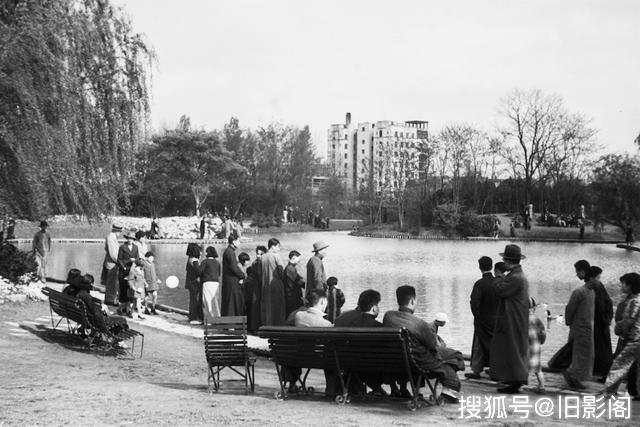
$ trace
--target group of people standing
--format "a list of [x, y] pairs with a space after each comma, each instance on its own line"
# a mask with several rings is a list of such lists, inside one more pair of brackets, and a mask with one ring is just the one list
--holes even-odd
[[[536, 304], [530, 300], [528, 281], [520, 264], [521, 260], [526, 258], [517, 244], [506, 245], [504, 252], [500, 254], [503, 260], [494, 266], [491, 258], [486, 256], [481, 257], [478, 262], [483, 277], [474, 284], [470, 299], [471, 310], [474, 316], [474, 334], [472, 346], [471, 365], [472, 372], [464, 375], [468, 378], [479, 379], [485, 367], [489, 367], [489, 377], [499, 382], [498, 391], [505, 393], [518, 393], [522, 385], [527, 384], [530, 361], [537, 359], [539, 364], [539, 345], [532, 346], [538, 354], [530, 354], [530, 307]], [[538, 341], [543, 340], [542, 333], [534, 333], [535, 337]], [[540, 372], [540, 366], [532, 366], [536, 372]], [[539, 384], [538, 390], [542, 391], [545, 385]], [[533, 319], [534, 326], [540, 324]], [[492, 267], [495, 272], [495, 278], [492, 273]]]
[[[109, 234], [105, 240], [105, 256], [101, 276], [101, 283], [105, 288], [105, 304], [118, 307], [118, 314], [144, 319], [144, 314], [156, 314], [157, 295], [161, 281], [157, 276], [155, 268], [155, 256], [153, 252], [148, 250], [145, 231], [123, 230], [122, 226], [114, 223]], [[125, 240], [121, 245], [118, 241], [118, 236], [121, 232]]]
[[[565, 309], [565, 322], [570, 328], [568, 343], [556, 353], [549, 363], [550, 367], [562, 369], [565, 380], [571, 389], [585, 389], [583, 382], [593, 377], [604, 384], [603, 394], [615, 394], [622, 380], [627, 379], [627, 390], [634, 398], [638, 398], [640, 349], [640, 275], [634, 272], [622, 275], [619, 279], [623, 298], [614, 313], [612, 301], [600, 280], [602, 269], [596, 266], [591, 266], [587, 260], [580, 260], [574, 264], [577, 277], [584, 281], [583, 285], [574, 290]], [[615, 352], [612, 351], [610, 329], [611, 320], [615, 321], [614, 331], [619, 337]]]
[[289, 252], [288, 263], [284, 264], [280, 257], [280, 241], [275, 238], [268, 239], [267, 246], [257, 246], [253, 263], [246, 252], [236, 253], [241, 239], [235, 232], [228, 237], [228, 245], [222, 256], [222, 264], [218, 260], [218, 253], [212, 245], [206, 248], [206, 258], [201, 261], [201, 246], [191, 242], [187, 248], [186, 285], [190, 295], [189, 312], [189, 321], [193, 324], [199, 324], [219, 316], [247, 316], [247, 327], [250, 332], [255, 332], [261, 325], [272, 326], [284, 325], [288, 316], [305, 304], [306, 298], [312, 290], [319, 289], [331, 296], [331, 303], [328, 308], [329, 316], [333, 321], [340, 313], [340, 308], [344, 302], [344, 296], [341, 290], [337, 288], [337, 278], [327, 278], [322, 261], [329, 245], [321, 241], [314, 243], [312, 256], [307, 263], [306, 280], [297, 270], [302, 255], [296, 250]]
[[[564, 319], [570, 330], [567, 343], [549, 360], [549, 367], [561, 370], [568, 387], [577, 390], [586, 388], [582, 382], [594, 378], [605, 385], [602, 394], [612, 394], [616, 392], [620, 383], [628, 374], [628, 392], [637, 397], [640, 353], [640, 274], [628, 273], [619, 278], [625, 299], [619, 304], [614, 317], [613, 304], [600, 279], [602, 268], [591, 266], [587, 260], [580, 260], [574, 264], [576, 276], [585, 283], [574, 290], [565, 308]], [[502, 255], [503, 261], [492, 265], [492, 260], [484, 255], [478, 262], [483, 277], [474, 284], [470, 300], [471, 310], [474, 316], [474, 332], [471, 360], [471, 372], [464, 375], [468, 378], [480, 379], [485, 367], [489, 367], [489, 378], [499, 382], [498, 392], [518, 393], [521, 386], [528, 383], [528, 376], [531, 371], [537, 375], [538, 385], [533, 391], [540, 393], [545, 392], [540, 360], [541, 347], [546, 337], [544, 323], [534, 314], [537, 306], [535, 299], [529, 296], [528, 282], [519, 262], [525, 257], [517, 245], [507, 245]], [[610, 326], [612, 319], [616, 320], [615, 331], [620, 337], [616, 351], [612, 352]]]

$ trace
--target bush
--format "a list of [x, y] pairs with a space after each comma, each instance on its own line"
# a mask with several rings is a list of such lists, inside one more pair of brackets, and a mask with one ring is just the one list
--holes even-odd
[[11, 244], [3, 244], [0, 248], [0, 275], [14, 283], [18, 283], [20, 277], [28, 273], [34, 273], [37, 268], [34, 255], [30, 252], [21, 251]]
[[479, 215], [472, 211], [456, 212], [453, 204], [442, 204], [437, 206], [434, 212], [434, 218], [435, 224], [446, 231], [450, 231], [454, 230], [464, 236], [492, 236], [493, 227], [497, 218], [493, 215]]
[[259, 213], [254, 216], [254, 219], [249, 226], [263, 228], [268, 228], [272, 226], [281, 226], [282, 220], [278, 221], [276, 218], [275, 222], [273, 216], [266, 215]]
[[460, 213], [456, 212], [455, 208], [453, 204], [442, 204], [437, 206], [434, 210], [433, 216], [435, 225], [445, 229], [457, 229], [459, 225], [460, 221]]
[[479, 215], [473, 212], [466, 211], [462, 214], [458, 228], [461, 234], [465, 236], [492, 236], [494, 224], [497, 219], [494, 215]]

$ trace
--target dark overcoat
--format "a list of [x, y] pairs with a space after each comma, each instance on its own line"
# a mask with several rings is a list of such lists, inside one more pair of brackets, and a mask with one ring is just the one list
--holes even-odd
[[496, 318], [496, 314], [500, 299], [497, 295], [494, 283], [497, 279], [490, 273], [484, 273], [481, 279], [475, 282], [470, 298], [470, 306], [474, 319], [474, 342], [473, 349], [480, 348], [485, 365], [490, 361], [490, 350]]
[[251, 332], [256, 332], [261, 325], [261, 288], [262, 266], [258, 257], [247, 270], [247, 278], [245, 279], [244, 286], [245, 304], [247, 319], [247, 329]]
[[599, 281], [592, 286], [595, 294], [594, 333], [594, 352], [595, 356], [594, 360], [593, 371], [594, 375], [599, 376], [605, 376], [608, 372], [613, 360], [610, 329], [610, 325], [614, 314], [612, 301], [606, 289], [602, 283]]
[[529, 301], [528, 282], [520, 265], [516, 265], [504, 279], [495, 282], [496, 293], [500, 299], [491, 347], [490, 370], [491, 378], [507, 383], [527, 384], [528, 376], [528, 360], [529, 342], [528, 338], [529, 318]]
[[221, 303], [221, 316], [245, 316], [245, 308], [243, 291], [239, 281], [245, 278], [245, 274], [240, 268], [238, 264], [238, 260], [235, 253], [235, 248], [230, 244], [225, 250], [223, 254], [222, 265], [222, 280]]

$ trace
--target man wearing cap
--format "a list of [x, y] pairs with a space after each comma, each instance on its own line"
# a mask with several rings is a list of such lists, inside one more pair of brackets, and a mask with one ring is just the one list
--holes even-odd
[[326, 290], [326, 274], [324, 269], [323, 260], [326, 252], [325, 249], [329, 246], [323, 240], [313, 243], [313, 248], [314, 256], [311, 257], [307, 263], [307, 271], [306, 292], [307, 296], [313, 289]]
[[117, 237], [118, 233], [122, 232], [122, 227], [115, 223], [111, 226], [111, 231], [105, 239], [105, 254], [101, 277], [101, 283], [105, 288], [105, 304], [116, 306], [118, 305], [118, 268], [117, 263], [119, 247]]
[[528, 282], [520, 264], [520, 260], [525, 258], [518, 245], [510, 244], [505, 247], [505, 251], [501, 255], [509, 273], [503, 278], [495, 282], [495, 288], [499, 303], [490, 351], [490, 375], [492, 379], [499, 381], [504, 385], [497, 390], [502, 393], [519, 393], [520, 387], [528, 382], [528, 361], [529, 343], [528, 339], [529, 317], [529, 305]]
[[47, 231], [48, 223], [44, 220], [40, 222], [40, 230], [36, 232], [33, 238], [32, 245], [33, 253], [34, 253], [37, 266], [37, 276], [40, 281], [44, 283], [46, 280], [46, 270], [47, 258], [51, 248], [51, 237]]
[[485, 366], [489, 366], [490, 354], [490, 350], [495, 324], [495, 317], [497, 308], [499, 301], [494, 286], [495, 279], [492, 274], [493, 261], [490, 257], [482, 256], [478, 261], [479, 268], [481, 272], [482, 276], [479, 280], [475, 282], [470, 298], [470, 305], [472, 313], [474, 317], [474, 332], [471, 357], [471, 366], [472, 372], [464, 374], [467, 378], [478, 379]]

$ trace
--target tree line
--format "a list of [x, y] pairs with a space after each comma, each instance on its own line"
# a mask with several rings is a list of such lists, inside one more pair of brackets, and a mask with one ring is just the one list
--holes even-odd
[[258, 214], [274, 217], [286, 205], [305, 210], [323, 205], [329, 216], [360, 216], [374, 223], [398, 221], [400, 228], [439, 225], [458, 227], [472, 215], [519, 211], [524, 204], [535, 203], [537, 212], [544, 206], [554, 213], [571, 213], [584, 204], [592, 218], [598, 216], [619, 224], [640, 218], [640, 160], [637, 155], [602, 155], [589, 118], [567, 110], [560, 97], [537, 91], [514, 90], [499, 101], [498, 124], [487, 132], [467, 123], [449, 123], [420, 142], [417, 150], [408, 146], [380, 146], [383, 155], [362, 166], [372, 178], [361, 181], [358, 194], [348, 194], [340, 177], [331, 176], [315, 199], [311, 195], [311, 176], [325, 174], [311, 140], [309, 129], [275, 123], [256, 129], [241, 128], [237, 118], [233, 118], [221, 129], [206, 131], [193, 126], [185, 115], [176, 127], [152, 135], [148, 128], [151, 74], [156, 59], [153, 51], [132, 27], [128, 19], [106, 0], [8, 0], [0, 3], [0, 210], [26, 219], [68, 213], [91, 216], [116, 213], [139, 215], [186, 215], [226, 209], [233, 215]]
[[[401, 230], [421, 226], [442, 226], [462, 229], [471, 215], [511, 212], [521, 212], [525, 205], [533, 202], [536, 212], [547, 210], [557, 215], [577, 214], [580, 205], [584, 205], [588, 214], [597, 220], [605, 219], [622, 226], [626, 221], [639, 219], [640, 187], [636, 183], [640, 173], [637, 155], [604, 155], [596, 140], [597, 131], [591, 126], [591, 120], [581, 114], [568, 111], [559, 96], [546, 94], [539, 90], [514, 90], [500, 100], [498, 108], [498, 123], [491, 131], [483, 131], [467, 123], [451, 123], [434, 132], [415, 149], [406, 145], [381, 147], [383, 155], [368, 164], [363, 162], [362, 169], [373, 168], [371, 176], [361, 182], [357, 202], [343, 205], [346, 210], [357, 210], [372, 223], [397, 221]], [[418, 165], [419, 177], [406, 171]]]
[[237, 118], [233, 118], [220, 130], [207, 131], [193, 128], [187, 116], [182, 116], [176, 129], [165, 130], [153, 136], [150, 143], [142, 146], [139, 152], [135, 175], [129, 184], [129, 196], [122, 199], [121, 211], [136, 215], [200, 215], [206, 212], [227, 211], [235, 218], [240, 214], [261, 214], [272, 217], [280, 214], [285, 204], [307, 209], [311, 204], [311, 179], [313, 172], [319, 166], [308, 126], [301, 128], [274, 123], [256, 130], [242, 129]]

